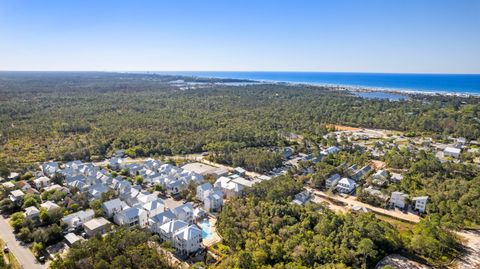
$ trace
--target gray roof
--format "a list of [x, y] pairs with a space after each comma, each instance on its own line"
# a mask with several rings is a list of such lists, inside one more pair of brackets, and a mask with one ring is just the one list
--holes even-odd
[[114, 199], [107, 201], [103, 203], [103, 206], [109, 210], [115, 208], [121, 207], [122, 201], [120, 199], [116, 198], [117, 199]]
[[213, 189], [213, 187], [211, 183], [207, 182], [208, 183], [201, 184], [201, 185], [196, 188], [198, 188], [202, 189], [204, 191], [208, 190]]
[[176, 218], [176, 217], [171, 210], [167, 210], [150, 218], [153, 222], [155, 222], [162, 223], [162, 224], [172, 220]]
[[161, 230], [167, 233], [173, 233], [178, 230], [188, 226], [189, 225], [185, 222], [181, 220], [173, 220], [164, 224], [160, 227]]
[[180, 214], [182, 212], [193, 212], [193, 208], [192, 204], [188, 203], [181, 205], [173, 209], [173, 213], [176, 215]]
[[121, 213], [129, 219], [133, 219], [139, 216], [143, 210], [139, 208], [133, 207], [131, 208], [129, 208], [122, 211]]

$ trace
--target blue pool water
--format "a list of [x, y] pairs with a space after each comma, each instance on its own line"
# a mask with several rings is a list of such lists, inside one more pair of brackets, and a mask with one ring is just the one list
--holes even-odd
[[205, 220], [201, 223], [202, 233], [202, 237], [203, 239], [207, 239], [211, 237], [212, 236], [211, 225], [208, 221], [209, 220]]
[[324, 85], [333, 85], [383, 89], [404, 90], [423, 92], [430, 92], [480, 95], [480, 74], [399, 74], [377, 73], [344, 73], [322, 72], [242, 72], [210, 71], [173, 71], [169, 72], [154, 72], [160, 74], [179, 75], [205, 77], [246, 79], [264, 81], [304, 83]]

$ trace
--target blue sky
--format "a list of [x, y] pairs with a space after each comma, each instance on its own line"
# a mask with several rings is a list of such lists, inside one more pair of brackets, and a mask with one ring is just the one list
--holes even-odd
[[424, 0], [374, 1], [369, 0], [293, 1], [269, 0], [247, 1], [174, 0], [140, 1], [92, 1], [88, 0], [44, 1], [0, 0], [0, 70], [177, 70], [314, 71], [367, 72], [446, 73], [480, 73], [480, 1], [471, 0], [433, 1]]

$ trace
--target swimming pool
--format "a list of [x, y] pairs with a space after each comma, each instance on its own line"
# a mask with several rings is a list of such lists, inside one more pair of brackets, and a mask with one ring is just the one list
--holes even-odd
[[211, 225], [208, 220], [209, 219], [204, 219], [201, 224], [202, 232], [202, 239], [208, 239], [212, 237]]

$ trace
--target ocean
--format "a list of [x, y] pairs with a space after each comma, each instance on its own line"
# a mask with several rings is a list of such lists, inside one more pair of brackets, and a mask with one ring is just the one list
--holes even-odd
[[400, 91], [410, 91], [432, 93], [439, 93], [462, 94], [480, 95], [480, 74], [404, 74], [382, 73], [348, 73], [326, 72], [247, 72], [213, 71], [171, 71], [167, 72], [150, 72], [159, 74], [178, 75], [203, 77], [222, 78], [247, 79], [251, 80], [277, 82], [302, 83], [322, 85], [347, 86], [350, 87]]

